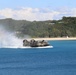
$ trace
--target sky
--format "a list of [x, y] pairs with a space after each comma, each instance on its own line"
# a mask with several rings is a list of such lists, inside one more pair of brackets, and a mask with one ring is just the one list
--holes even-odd
[[25, 20], [34, 21], [35, 20], [39, 21], [43, 20], [47, 20], [60, 19], [64, 16], [71, 16], [76, 17], [76, 0], [0, 0], [0, 19], [9, 18], [17, 19], [18, 20], [23, 20], [21, 19]]

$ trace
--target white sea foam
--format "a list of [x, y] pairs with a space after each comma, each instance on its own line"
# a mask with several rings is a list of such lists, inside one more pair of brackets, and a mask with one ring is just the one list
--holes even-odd
[[25, 47], [18, 47], [21, 48], [53, 48], [53, 46], [49, 46], [39, 47], [32, 47], [29, 46]]
[[40, 48], [53, 48], [53, 46], [45, 46], [43, 47], [37, 47]]

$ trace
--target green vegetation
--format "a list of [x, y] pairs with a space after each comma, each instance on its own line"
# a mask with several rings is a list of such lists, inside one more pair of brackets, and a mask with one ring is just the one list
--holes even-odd
[[60, 20], [54, 20], [40, 21], [32, 21], [34, 22], [23, 20], [14, 20], [10, 18], [8, 19], [1, 19], [0, 21], [0, 25], [4, 26], [6, 29], [12, 32], [15, 32], [18, 37], [25, 37], [23, 36], [28, 35], [32, 37], [64, 37], [68, 36], [71, 37], [75, 37], [76, 35], [76, 17], [64, 17]]

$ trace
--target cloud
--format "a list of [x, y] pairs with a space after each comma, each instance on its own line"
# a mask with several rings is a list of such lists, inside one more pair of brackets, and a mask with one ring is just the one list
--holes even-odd
[[70, 9], [66, 9], [62, 8], [64, 9], [61, 8], [61, 10], [52, 10], [47, 8], [43, 9], [35, 8], [30, 8], [26, 7], [28, 8], [23, 7], [19, 9], [16, 9], [7, 8], [0, 10], [0, 18], [11, 18], [19, 20], [23, 20], [21, 19], [26, 20], [32, 21], [37, 20], [37, 21], [44, 20], [48, 20], [59, 19], [64, 16], [74, 16], [75, 18], [76, 14], [76, 8]]
[[72, 8], [74, 9], [71, 9], [71, 15], [75, 17], [76, 17], [76, 8]]

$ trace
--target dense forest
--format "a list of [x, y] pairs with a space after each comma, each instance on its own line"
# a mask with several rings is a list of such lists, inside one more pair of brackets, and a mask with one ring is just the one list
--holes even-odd
[[74, 37], [76, 36], [76, 17], [63, 17], [62, 19], [58, 20], [54, 20], [40, 21], [34, 21], [30, 22], [32, 21], [20, 20], [15, 20], [10, 18], [4, 19], [0, 19], [0, 25], [2, 26], [7, 30], [11, 32], [14, 32], [17, 37], [25, 37], [23, 36], [28, 35], [32, 37], [67, 37], [65, 36]]

